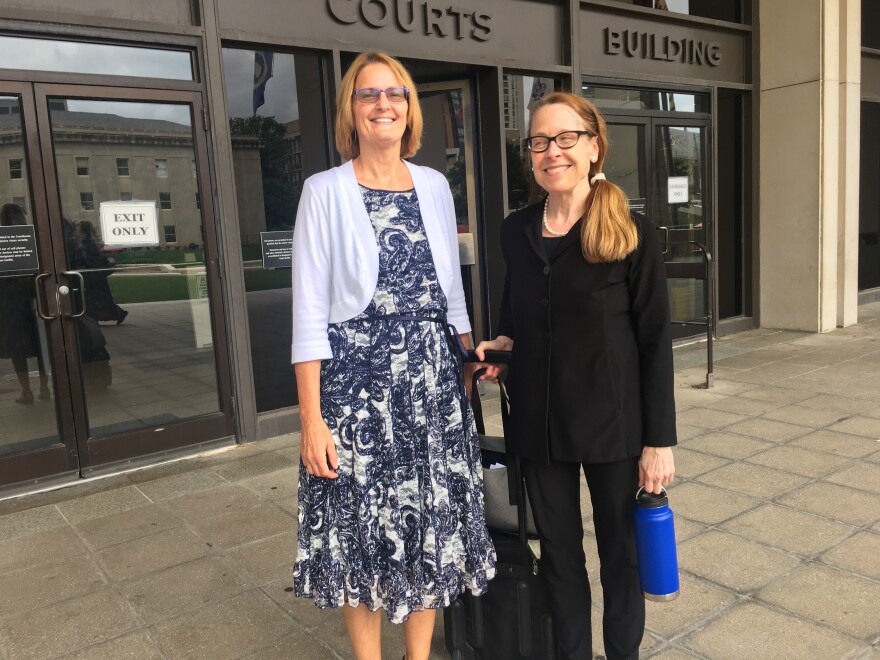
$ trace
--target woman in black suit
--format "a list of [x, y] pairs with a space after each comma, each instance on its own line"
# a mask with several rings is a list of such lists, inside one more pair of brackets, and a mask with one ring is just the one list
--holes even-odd
[[[513, 350], [507, 385], [511, 400], [511, 422], [506, 430], [509, 449], [523, 458], [524, 473], [542, 548], [542, 569], [549, 586], [555, 634], [565, 659], [592, 658], [590, 618], [591, 597], [584, 556], [579, 473], [582, 469], [590, 489], [604, 600], [604, 645], [607, 658], [636, 658], [644, 630], [645, 608], [638, 578], [633, 526], [633, 509], [638, 486], [655, 493], [674, 479], [672, 445], [676, 444], [672, 356], [666, 284], [662, 255], [651, 224], [643, 217], [631, 217], [623, 190], [605, 180], [602, 169], [608, 146], [605, 121], [589, 101], [566, 92], [546, 95], [532, 112], [528, 142], [534, 179], [548, 194], [545, 200], [509, 215], [502, 228], [502, 248], [507, 268], [498, 337], [480, 344], [476, 351], [481, 360], [486, 349]], [[485, 378], [496, 379], [500, 367], [482, 364], [488, 368]]]

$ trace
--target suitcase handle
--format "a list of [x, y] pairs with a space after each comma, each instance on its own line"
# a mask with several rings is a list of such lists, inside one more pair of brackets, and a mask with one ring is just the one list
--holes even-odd
[[511, 360], [512, 351], [492, 350], [484, 350], [485, 360], [480, 361], [474, 349], [469, 349], [467, 352], [467, 357], [465, 361], [470, 363], [481, 362], [485, 362], [493, 364], [509, 364]]

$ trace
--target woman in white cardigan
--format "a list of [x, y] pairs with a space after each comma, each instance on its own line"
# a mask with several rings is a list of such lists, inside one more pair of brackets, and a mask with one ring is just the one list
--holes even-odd
[[466, 589], [480, 595], [494, 572], [495, 554], [484, 523], [478, 440], [464, 385], [460, 352], [468, 343], [469, 325], [462, 288], [452, 196], [445, 178], [436, 171], [404, 162], [421, 145], [422, 117], [412, 79], [398, 60], [377, 52], [358, 55], [342, 81], [337, 99], [336, 146], [348, 163], [309, 178], [305, 183], [295, 224], [293, 254], [293, 322], [292, 355], [299, 394], [301, 423], [298, 554], [294, 568], [295, 594], [314, 599], [318, 607], [341, 607], [357, 660], [380, 658], [381, 608], [392, 623], [403, 623], [408, 660], [428, 658], [436, 613]]

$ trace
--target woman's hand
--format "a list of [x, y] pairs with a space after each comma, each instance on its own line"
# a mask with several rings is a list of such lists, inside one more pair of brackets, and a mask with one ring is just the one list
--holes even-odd
[[673, 482], [675, 469], [673, 456], [671, 447], [657, 447], [645, 446], [639, 461], [639, 486], [649, 492], [657, 494], [661, 493], [661, 488]]
[[303, 419], [301, 432], [300, 453], [301, 459], [308, 473], [314, 476], [334, 479], [338, 478], [338, 456], [332, 435], [327, 425], [322, 419], [309, 422]]
[[478, 369], [485, 368], [486, 372], [479, 380], [489, 380], [496, 383], [500, 374], [506, 366], [502, 364], [485, 363], [485, 350], [511, 351], [513, 348], [513, 340], [506, 336], [500, 335], [496, 339], [489, 341], [482, 341], [475, 349], [476, 354], [480, 361], [474, 366]]
[[337, 478], [338, 456], [333, 437], [321, 414], [320, 403], [320, 378], [321, 362], [316, 360], [306, 362], [296, 363], [294, 367], [299, 398], [301, 429], [300, 454], [303, 464], [310, 475], [333, 479]]

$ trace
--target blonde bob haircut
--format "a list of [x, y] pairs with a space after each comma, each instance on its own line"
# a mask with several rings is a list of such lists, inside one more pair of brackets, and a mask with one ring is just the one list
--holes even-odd
[[[584, 257], [589, 263], [607, 263], [622, 260], [637, 248], [639, 239], [637, 227], [630, 214], [627, 197], [623, 190], [611, 182], [601, 179], [593, 183], [587, 197], [581, 230], [581, 246]], [[605, 120], [593, 104], [580, 96], [565, 92], [553, 92], [543, 97], [532, 110], [532, 119], [539, 108], [554, 104], [562, 104], [573, 110], [583, 121], [586, 129], [595, 134], [598, 151], [597, 161], [590, 164], [589, 175], [590, 179], [602, 170], [609, 146]]]
[[336, 117], [335, 140], [337, 150], [344, 159], [349, 160], [356, 158], [360, 152], [357, 134], [355, 128], [352, 108], [355, 101], [353, 94], [357, 77], [364, 68], [372, 64], [384, 64], [392, 70], [401, 85], [409, 89], [407, 116], [407, 127], [402, 137], [400, 154], [402, 158], [414, 156], [420, 148], [423, 129], [423, 117], [414, 82], [407, 70], [397, 59], [384, 53], [374, 52], [359, 54], [343, 76], [336, 100], [337, 110]]

